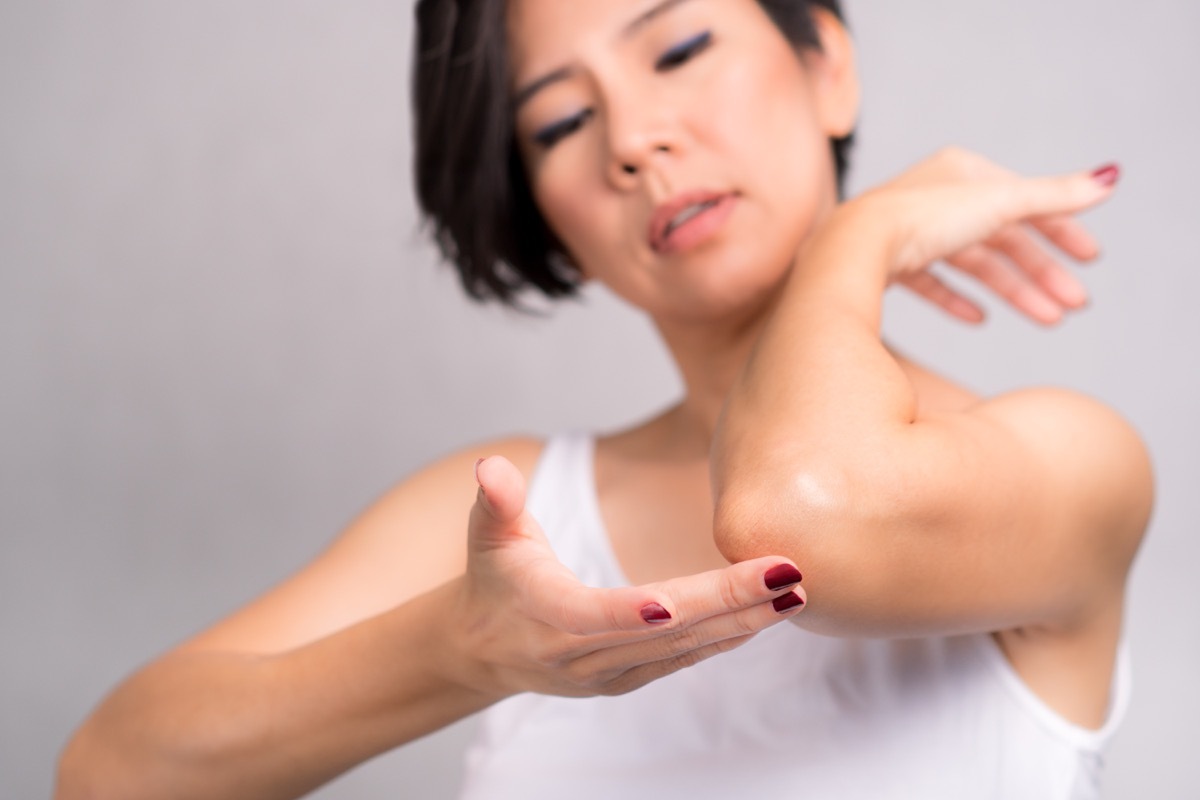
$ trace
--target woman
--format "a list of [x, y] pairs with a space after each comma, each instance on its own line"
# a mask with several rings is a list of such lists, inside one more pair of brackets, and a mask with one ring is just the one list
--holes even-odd
[[520, 0], [464, 3], [422, 2], [417, 77], [419, 195], [470, 291], [509, 300], [528, 283], [554, 297], [597, 279], [652, 317], [687, 386], [681, 402], [651, 420], [612, 435], [500, 440], [450, 456], [400, 484], [297, 576], [127, 679], [79, 730], [61, 761], [59, 796], [294, 797], [370, 757], [486, 708], [482, 734], [469, 759], [467, 797], [745, 796], [794, 788], [816, 797], [1094, 797], [1101, 748], [1120, 712], [1123, 673], [1118, 655], [1124, 584], [1152, 503], [1149, 465], [1139, 439], [1105, 407], [1063, 391], [1022, 391], [985, 401], [885, 349], [878, 336], [881, 294], [899, 282], [968, 321], [981, 312], [926, 269], [944, 258], [1043, 323], [1083, 306], [1084, 290], [1034, 240], [1033, 229], [1075, 260], [1094, 257], [1097, 245], [1072, 217], [1112, 194], [1115, 167], [1038, 180], [1016, 177], [972, 154], [947, 150], [880, 188], [839, 206], [838, 179], [859, 105], [852, 48], [835, 3], [728, 0]]

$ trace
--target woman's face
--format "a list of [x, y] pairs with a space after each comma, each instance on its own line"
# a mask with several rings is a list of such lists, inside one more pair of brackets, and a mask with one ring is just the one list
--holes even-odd
[[661, 319], [698, 320], [755, 309], [767, 301], [792, 264], [797, 248], [811, 227], [836, 204], [836, 181], [828, 139], [849, 133], [857, 110], [852, 58], [842, 29], [828, 17], [821, 17], [821, 31], [845, 45], [798, 55], [755, 0], [510, 0], [507, 12], [517, 136], [535, 198], [543, 214], [585, 276], [603, 281], [618, 294]]

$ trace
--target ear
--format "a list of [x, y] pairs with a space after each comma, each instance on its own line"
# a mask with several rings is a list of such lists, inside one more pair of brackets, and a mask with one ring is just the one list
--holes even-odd
[[814, 84], [818, 116], [825, 133], [831, 138], [840, 138], [848, 135], [853, 131], [858, 118], [861, 91], [856, 62], [854, 45], [846, 28], [835, 15], [823, 8], [813, 8], [812, 15], [821, 44], [821, 50], [806, 50], [803, 54]]

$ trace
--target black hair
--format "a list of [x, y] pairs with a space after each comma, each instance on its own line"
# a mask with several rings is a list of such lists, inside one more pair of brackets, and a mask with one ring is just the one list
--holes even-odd
[[[476, 300], [495, 299], [515, 307], [520, 291], [532, 287], [551, 298], [575, 295], [581, 280], [535, 203], [515, 141], [510, 101], [504, 0], [419, 0], [416, 10], [417, 22], [413, 85], [416, 196], [443, 256], [457, 268], [464, 290]], [[796, 50], [819, 49], [820, 43], [812, 12], [818, 6], [843, 19], [839, 0], [757, 0]], [[830, 140], [840, 192], [847, 169], [852, 135]]]

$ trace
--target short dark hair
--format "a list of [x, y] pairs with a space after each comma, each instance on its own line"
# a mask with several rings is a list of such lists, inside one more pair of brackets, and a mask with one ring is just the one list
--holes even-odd
[[[581, 279], [535, 203], [515, 141], [510, 101], [504, 0], [419, 0], [413, 80], [416, 196], [444, 257], [457, 268], [464, 290], [476, 300], [494, 299], [515, 306], [519, 292], [531, 286], [551, 298], [576, 294]], [[839, 0], [757, 0], [779, 29], [798, 50], [821, 47], [812, 12], [818, 6], [843, 19]], [[844, 182], [853, 134], [830, 141], [840, 190]]]

